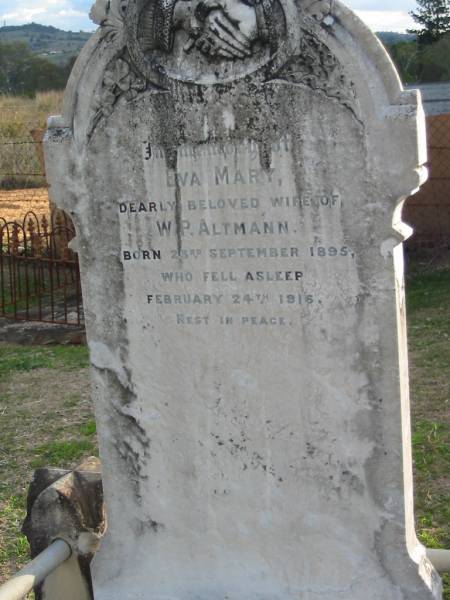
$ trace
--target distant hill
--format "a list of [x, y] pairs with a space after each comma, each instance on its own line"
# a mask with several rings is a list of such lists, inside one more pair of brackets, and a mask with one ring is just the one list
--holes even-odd
[[416, 38], [415, 34], [392, 32], [377, 32], [376, 34], [383, 44], [387, 44], [391, 45], [403, 42], [413, 42]]
[[[46, 26], [34, 23], [18, 26], [8, 26], [0, 27], [0, 42], [11, 42], [18, 41], [26, 43], [32, 52], [46, 58], [52, 62], [61, 65], [68, 63], [71, 58], [77, 55], [92, 33], [84, 32], [78, 32], [64, 31], [51, 26]], [[413, 34], [408, 34], [393, 32], [378, 32], [376, 34], [383, 43], [390, 45], [402, 42], [409, 42], [414, 40], [416, 36]]]
[[21, 42], [26, 44], [32, 52], [58, 65], [65, 65], [75, 56], [77, 56], [82, 47], [90, 37], [91, 33], [85, 32], [76, 32], [64, 31], [51, 26], [46, 26], [34, 23], [18, 26], [8, 26], [0, 27], [0, 42], [8, 43], [15, 42]]
[[[52, 26], [46, 26], [35, 23], [31, 23], [20, 26], [6, 26], [0, 27], [0, 43], [10, 43], [19, 42], [26, 45], [33, 55], [50, 62], [61, 69], [65, 77], [84, 44], [89, 40], [91, 33], [79, 31], [79, 32], [64, 31]], [[409, 54], [416, 52], [415, 45], [403, 44], [407, 42], [413, 42], [417, 37], [413, 34], [380, 31], [375, 34], [387, 46], [392, 57], [406, 82], [421, 80], [441, 80], [439, 73], [431, 72], [429, 68], [426, 69], [427, 73], [418, 75], [415, 71], [410, 72], [414, 66]], [[446, 57], [439, 62], [448, 61]], [[409, 72], [404, 71], [407, 65]]]

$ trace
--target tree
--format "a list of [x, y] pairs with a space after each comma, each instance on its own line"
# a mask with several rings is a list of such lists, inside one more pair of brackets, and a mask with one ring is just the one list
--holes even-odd
[[22, 95], [33, 96], [36, 92], [63, 88], [66, 82], [68, 73], [63, 69], [32, 53], [25, 44], [18, 42], [4, 44], [0, 42], [0, 94], [18, 94]]
[[442, 36], [436, 43], [422, 47], [420, 58], [420, 69], [418, 75], [419, 80], [425, 82], [450, 81], [450, 34]]
[[403, 82], [408, 84], [417, 82], [419, 79], [419, 72], [421, 68], [421, 64], [420, 60], [421, 54], [416, 40], [411, 42], [402, 42], [388, 45], [387, 49], [400, 75]]
[[415, 30], [409, 30], [409, 33], [415, 33], [418, 37], [419, 44], [430, 44], [438, 40], [448, 32], [450, 32], [450, 0], [417, 0], [418, 7], [417, 11], [411, 11], [410, 14], [415, 22], [419, 24], [422, 28]]
[[401, 42], [397, 44], [388, 45], [387, 49], [400, 74], [402, 81], [407, 84], [418, 83], [446, 81], [450, 81], [450, 32], [435, 42], [430, 44], [420, 44], [416, 41], [412, 42]]

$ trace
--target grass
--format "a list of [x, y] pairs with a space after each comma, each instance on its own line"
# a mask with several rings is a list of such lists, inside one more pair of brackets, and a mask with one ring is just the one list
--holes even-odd
[[[2, 503], [0, 510], [0, 524], [5, 522], [9, 524], [9, 529], [15, 533], [20, 531], [21, 526], [25, 512], [25, 497], [23, 494], [19, 495], [12, 494], [7, 500]], [[13, 562], [18, 565], [28, 559], [29, 549], [26, 537], [20, 534], [16, 535], [6, 537], [4, 541], [0, 544], [0, 563], [8, 563]]]
[[47, 117], [50, 115], [60, 114], [62, 105], [63, 92], [59, 91], [46, 92], [38, 93], [35, 98], [29, 98], [18, 96], [0, 95], [0, 143], [3, 141], [33, 141], [29, 130], [36, 129], [45, 129]]
[[37, 369], [70, 370], [86, 368], [88, 365], [88, 358], [85, 346], [53, 346], [45, 347], [0, 345], [0, 379], [15, 372], [30, 371]]
[[[413, 431], [412, 437], [415, 472], [415, 494], [416, 526], [419, 538], [424, 545], [431, 548], [450, 548], [450, 269], [446, 267], [429, 272], [425, 269], [413, 271], [408, 280], [407, 296], [409, 349]], [[445, 589], [444, 598], [450, 600], [450, 576], [444, 576]]]
[[[88, 360], [86, 348], [77, 346], [23, 347], [0, 344], [0, 414], [2, 418], [2, 434], [0, 445], [0, 581], [29, 559], [26, 539], [20, 533], [20, 526], [25, 514], [26, 490], [34, 468], [45, 465], [70, 468], [91, 454], [96, 454], [96, 427], [89, 400], [87, 368]], [[420, 540], [429, 548], [450, 548], [450, 286], [450, 268], [431, 271], [421, 270], [411, 273], [407, 283], [408, 326], [410, 351], [410, 368], [415, 476], [416, 527]], [[450, 600], [450, 579], [445, 577], [444, 600]]]
[[86, 348], [82, 346], [61, 346], [37, 347], [0, 344], [0, 414], [2, 427], [0, 449], [0, 582], [30, 559], [27, 539], [20, 533], [20, 527], [25, 515], [26, 492], [34, 469], [43, 466], [71, 468], [88, 456], [97, 454], [95, 428], [89, 396], [88, 357]]
[[36, 457], [29, 462], [32, 469], [48, 466], [58, 466], [70, 464], [76, 461], [80, 461], [85, 454], [92, 454], [94, 451], [94, 444], [88, 440], [74, 440], [70, 441], [58, 441], [50, 442], [34, 447], [32, 452]]

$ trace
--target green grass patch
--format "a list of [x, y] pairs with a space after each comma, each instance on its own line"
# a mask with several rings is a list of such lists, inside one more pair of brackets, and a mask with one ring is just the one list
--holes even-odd
[[86, 346], [54, 346], [48, 347], [0, 345], [0, 378], [9, 375], [16, 371], [30, 371], [36, 369], [42, 368], [64, 370], [70, 370], [88, 367], [88, 352]]
[[26, 502], [25, 495], [16, 495], [9, 490], [9, 494], [5, 494], [6, 500], [2, 502], [0, 497], [0, 564], [8, 564], [16, 568], [28, 561], [29, 554], [29, 545], [27, 539], [21, 532], [21, 527], [26, 513], [25, 508]]
[[450, 270], [445, 268], [433, 271], [421, 270], [414, 273], [407, 279], [407, 290], [408, 310], [410, 314], [417, 310], [427, 310], [435, 308], [445, 310], [449, 310], [450, 284]]
[[30, 462], [30, 466], [34, 469], [46, 466], [63, 467], [80, 459], [88, 453], [94, 453], [95, 449], [94, 444], [88, 440], [73, 440], [71, 441], [56, 441], [43, 444], [34, 448], [32, 452], [35, 457]]
[[95, 428], [89, 396], [89, 379], [87, 375], [88, 357], [87, 348], [80, 346], [49, 346], [45, 347], [8, 345], [3, 343], [0, 347], [0, 408], [1, 424], [0, 447], [0, 583], [9, 577], [29, 559], [28, 543], [19, 530], [25, 516], [25, 500], [34, 469], [43, 466], [55, 466], [70, 469], [81, 463], [88, 456], [97, 454]]
[[[450, 500], [449, 496], [450, 464], [450, 269], [446, 268], [430, 271], [423, 268], [414, 272], [407, 280], [407, 303], [412, 419], [412, 439], [414, 466], [416, 529], [420, 541], [426, 546], [432, 548], [450, 548]], [[450, 600], [450, 577], [444, 576], [444, 600]]]
[[450, 465], [450, 444], [449, 429], [446, 425], [422, 419], [415, 423], [412, 438], [416, 469], [424, 471], [431, 477], [439, 475], [446, 466]]
[[96, 424], [94, 420], [90, 420], [86, 423], [81, 425], [80, 427], [80, 431], [83, 435], [90, 436], [96, 434]]

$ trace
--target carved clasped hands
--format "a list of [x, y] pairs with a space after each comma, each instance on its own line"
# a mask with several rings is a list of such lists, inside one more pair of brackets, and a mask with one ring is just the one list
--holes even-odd
[[258, 31], [255, 7], [245, 3], [241, 0], [200, 0], [190, 7], [190, 16], [187, 29], [190, 37], [184, 49], [189, 52], [194, 46], [206, 56], [230, 59], [244, 59], [252, 55], [252, 42], [258, 38]]

